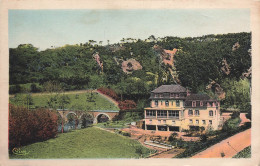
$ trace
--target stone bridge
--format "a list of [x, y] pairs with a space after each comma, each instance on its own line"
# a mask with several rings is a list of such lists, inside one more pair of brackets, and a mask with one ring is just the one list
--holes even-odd
[[67, 123], [68, 119], [68, 115], [70, 114], [74, 114], [76, 117], [76, 118], [80, 120], [81, 119], [83, 115], [90, 115], [93, 121], [93, 124], [95, 124], [99, 122], [102, 117], [106, 117], [108, 120], [112, 120], [115, 116], [119, 114], [119, 111], [115, 110], [98, 110], [84, 111], [80, 111], [64, 110], [58, 109], [57, 111], [63, 120], [64, 119]]

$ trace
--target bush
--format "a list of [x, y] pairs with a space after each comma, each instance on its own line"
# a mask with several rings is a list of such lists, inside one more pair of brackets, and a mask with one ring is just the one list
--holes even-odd
[[136, 103], [132, 100], [123, 100], [125, 101], [120, 101], [118, 107], [119, 105], [120, 110], [124, 110], [135, 109], [136, 107]]
[[231, 115], [232, 120], [233, 119], [241, 117], [240, 116], [240, 112], [238, 111], [234, 111]]
[[40, 92], [40, 90], [35, 83], [32, 83], [30, 87], [30, 91], [33, 93], [38, 92]]
[[119, 134], [123, 134], [121, 135], [131, 137], [131, 133], [130, 133], [123, 131]]
[[102, 87], [96, 90], [98, 90], [98, 91], [104, 94], [109, 96], [117, 101], [119, 100], [119, 97], [118, 96], [114, 90]]
[[200, 141], [202, 142], [206, 142], [208, 138], [209, 137], [205, 134], [204, 134], [200, 136]]
[[233, 132], [238, 128], [240, 121], [241, 121], [239, 117], [235, 118], [234, 119], [232, 118], [226, 121], [223, 126], [222, 131], [226, 131]]
[[25, 108], [21, 107], [17, 107], [10, 105], [9, 108], [9, 148], [10, 152], [14, 147], [17, 147], [29, 144], [34, 142], [43, 141], [54, 137], [57, 135], [58, 125], [57, 126], [58, 117], [56, 113], [51, 111], [42, 109], [34, 110], [29, 110]]

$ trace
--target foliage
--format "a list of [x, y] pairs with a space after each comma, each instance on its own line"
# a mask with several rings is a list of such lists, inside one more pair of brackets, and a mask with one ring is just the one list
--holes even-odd
[[116, 100], [119, 100], [119, 98], [116, 93], [116, 92], [111, 89], [106, 88], [102, 87], [97, 90], [102, 93], [107, 95]]
[[73, 132], [60, 134], [54, 139], [50, 139], [46, 141], [33, 144], [21, 147], [21, 150], [24, 150], [30, 154], [22, 156], [12, 154], [9, 158], [24, 159], [22, 158], [40, 159], [71, 158], [139, 158], [142, 156], [135, 150], [140, 147], [143, 152], [143, 157], [148, 156], [150, 151], [150, 150], [142, 146], [138, 141], [132, 140], [127, 137], [123, 137], [116, 134], [112, 133], [92, 127], [84, 129], [71, 131]]
[[226, 94], [225, 100], [223, 101], [224, 103], [223, 107], [227, 107], [225, 108], [232, 106], [232, 107], [240, 109], [241, 111], [250, 112], [251, 110], [251, 96], [250, 91], [251, 85], [250, 80], [246, 79], [239, 79], [238, 81], [233, 79], [225, 79], [223, 82], [222, 86]]
[[17, 107], [10, 105], [9, 108], [9, 148], [10, 152], [15, 147], [20, 147], [20, 146], [29, 144], [34, 142], [43, 141], [48, 139], [53, 138], [57, 135], [57, 122], [58, 118], [56, 113], [48, 110], [41, 109], [33, 110], [29, 110], [23, 107]]
[[231, 158], [251, 158], [251, 146], [249, 146], [247, 147], [238, 153], [234, 156]]
[[[185, 87], [191, 88], [192, 92], [206, 91], [205, 87], [214, 81], [220, 85], [226, 93], [226, 98], [220, 104], [226, 108], [232, 107], [248, 112], [251, 110], [250, 97], [250, 87], [251, 77], [242, 80], [241, 77], [251, 66], [251, 33], [229, 33], [231, 34], [208, 35], [197, 37], [189, 37], [183, 38], [167, 36], [162, 38], [157, 38], [152, 35], [147, 39], [143, 40], [130, 38], [122, 39], [120, 43], [109, 44], [105, 46], [99, 45], [94, 40], [89, 40], [88, 42], [74, 45], [67, 45], [57, 48], [48, 49], [40, 51], [31, 44], [22, 44], [15, 48], [10, 48], [9, 75], [10, 73], [10, 93], [45, 91], [53, 92], [60, 88], [64, 90], [94, 89], [106, 86], [104, 93], [108, 93], [113, 99], [119, 100], [118, 96], [113, 93], [113, 91], [120, 95], [121, 100], [133, 100], [137, 103], [138, 99], [143, 99], [155, 88], [163, 84], [173, 84], [176, 82], [172, 75], [180, 80], [180, 84]], [[129, 59], [133, 58], [141, 64], [142, 70], [133, 71], [132, 74], [127, 74], [122, 71], [121, 62]], [[162, 61], [161, 52], [164, 49], [172, 50], [174, 48], [179, 49], [174, 56], [174, 66], [165, 65]], [[222, 71], [223, 64], [223, 60], [226, 60], [230, 71], [228, 74]], [[98, 53], [100, 57], [101, 67], [92, 56]], [[25, 90], [21, 85], [35, 83], [29, 90]], [[154, 49], [155, 43], [161, 47], [159, 52]], [[232, 49], [237, 42], [239, 47]], [[210, 91], [206, 92], [210, 94], [216, 92]], [[109, 89], [113, 89], [110, 93]]]
[[231, 133], [235, 131], [238, 127], [240, 123], [240, 121], [241, 121], [239, 117], [235, 117], [237, 118], [232, 118], [227, 120], [227, 121], [224, 122], [222, 129], [222, 131], [230, 132]]
[[130, 100], [123, 100], [125, 101], [121, 101], [120, 100], [119, 105], [120, 110], [124, 110], [135, 109], [136, 107], [136, 103], [134, 101]]

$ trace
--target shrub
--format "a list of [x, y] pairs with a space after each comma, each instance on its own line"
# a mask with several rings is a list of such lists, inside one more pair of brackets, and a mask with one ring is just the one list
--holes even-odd
[[205, 134], [204, 134], [200, 136], [200, 141], [202, 142], [206, 142], [208, 138], [209, 137]]
[[126, 136], [131, 137], [131, 133], [129, 133], [124, 131], [120, 133], [124, 136]]
[[117, 101], [119, 100], [119, 98], [115, 91], [111, 89], [102, 87], [96, 90], [98, 90], [98, 91], [104, 94], [109, 96]]
[[119, 105], [120, 110], [124, 110], [135, 109], [136, 107], [136, 103], [132, 100], [123, 100], [125, 101], [120, 101], [118, 107]]
[[55, 137], [57, 135], [57, 131], [58, 127], [57, 125], [58, 117], [56, 113], [52, 111], [48, 110], [41, 109], [35, 110], [29, 110], [25, 108], [21, 107], [17, 107], [10, 105], [9, 108], [9, 148], [10, 152], [14, 147], [17, 147], [35, 142], [42, 141]]
[[231, 118], [234, 119], [240, 117], [240, 112], [239, 111], [235, 111], [231, 114]]
[[30, 87], [30, 91], [33, 93], [41, 91], [40, 90], [37, 86], [36, 84], [32, 83]]
[[234, 118], [232, 118], [226, 121], [223, 126], [222, 131], [227, 131], [232, 132], [236, 130], [239, 125], [240, 121], [240, 118], [238, 117], [236, 118], [232, 119]]

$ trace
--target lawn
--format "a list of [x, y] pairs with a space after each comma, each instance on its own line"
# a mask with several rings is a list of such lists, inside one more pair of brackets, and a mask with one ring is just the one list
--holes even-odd
[[23, 159], [27, 158], [36, 159], [74, 158], [138, 158], [142, 156], [140, 155], [146, 156], [150, 154], [150, 150], [146, 148], [136, 141], [120, 135], [99, 129], [94, 127], [90, 127], [85, 129], [77, 130], [67, 133], [59, 134], [56, 138], [41, 142], [36, 143], [22, 147], [20, 150], [29, 154], [23, 155], [10, 155], [10, 159]]
[[[92, 102], [90, 99], [91, 99], [91, 94], [90, 92], [86, 92], [84, 93], [67, 93], [63, 95], [67, 95], [70, 99], [70, 104], [66, 105], [66, 109], [75, 110], [119, 110], [119, 109], [115, 104], [108, 100], [107, 99], [96, 92], [93, 92]], [[55, 94], [44, 94], [38, 95], [32, 95], [32, 99], [33, 103], [30, 107], [33, 108], [37, 108], [44, 107], [48, 108], [48, 100], [50, 100], [50, 98], [55, 96]], [[10, 103], [16, 105], [26, 105], [26, 94], [19, 94], [16, 100], [15, 97], [10, 97]]]
[[232, 157], [235, 158], [251, 158], [251, 146], [247, 147], [238, 153], [234, 156]]

